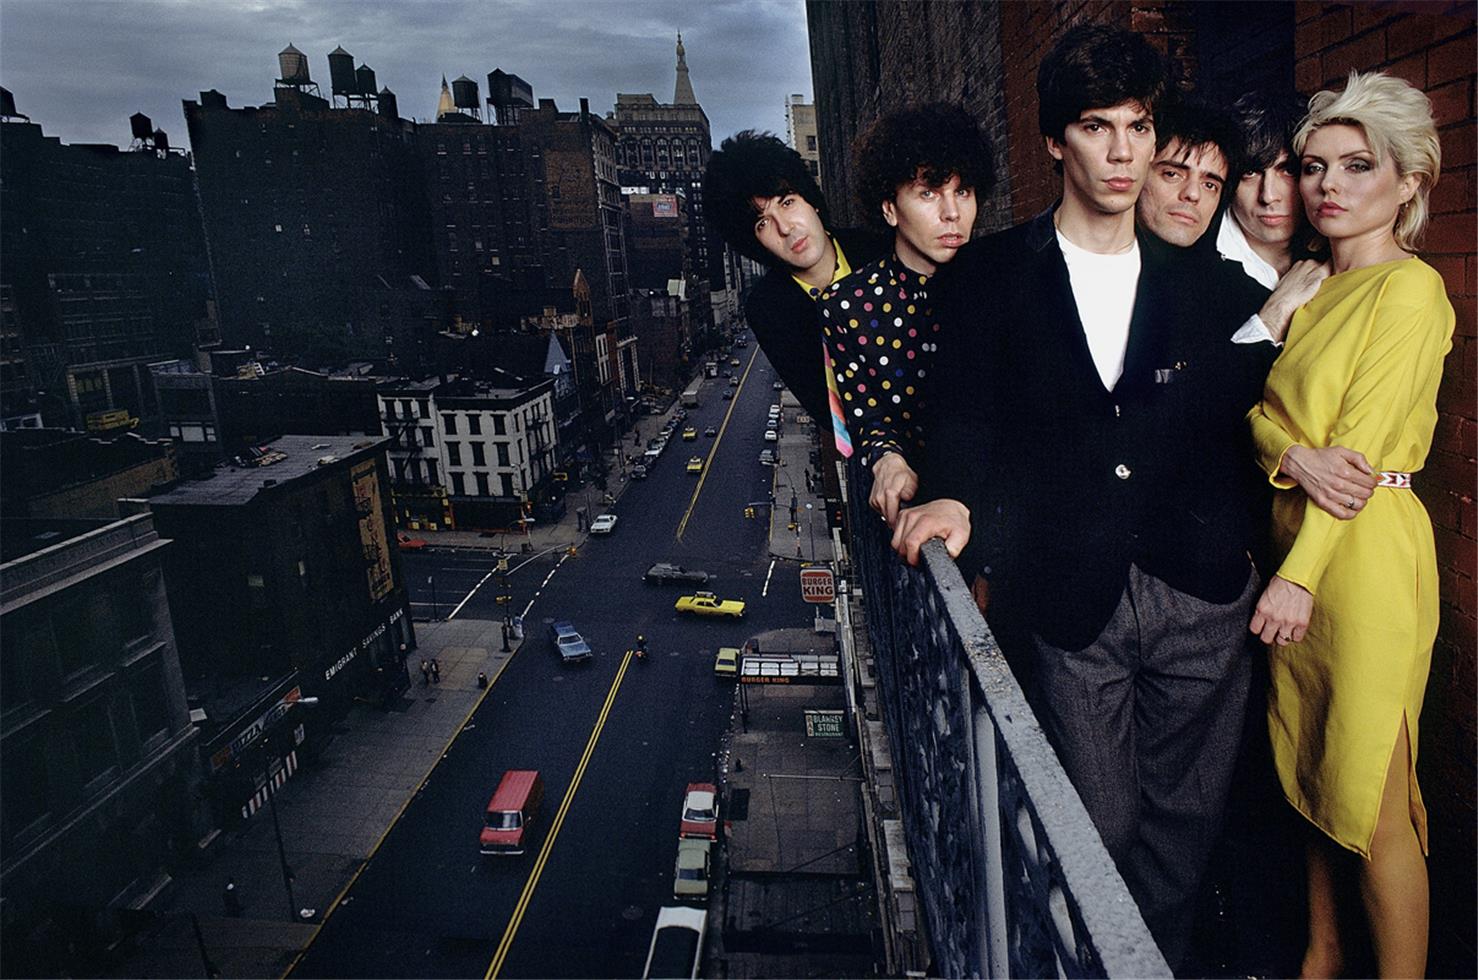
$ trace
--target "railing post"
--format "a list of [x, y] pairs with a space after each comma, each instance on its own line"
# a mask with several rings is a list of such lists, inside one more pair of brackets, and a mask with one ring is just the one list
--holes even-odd
[[973, 799], [978, 812], [977, 824], [980, 853], [977, 871], [980, 898], [977, 917], [983, 959], [982, 976], [1002, 979], [1009, 976], [1009, 951], [1004, 882], [1003, 833], [999, 787], [998, 744], [995, 725], [983, 705], [976, 705], [971, 712], [976, 783], [977, 791]]

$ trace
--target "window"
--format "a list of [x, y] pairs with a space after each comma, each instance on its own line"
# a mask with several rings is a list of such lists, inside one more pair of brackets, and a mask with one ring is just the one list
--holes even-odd
[[510, 465], [508, 445], [500, 442], [495, 444], [497, 452], [499, 465], [505, 467]]
[[480, 442], [472, 442], [470, 446], [472, 453], [472, 465], [476, 467], [482, 467], [486, 465], [485, 450], [484, 444]]
[[449, 442], [446, 444], [447, 458], [449, 466], [461, 466], [462, 464], [460, 443], [454, 442]]
[[453, 494], [460, 496], [465, 494], [465, 484], [464, 475], [460, 473], [451, 473], [452, 490]]
[[475, 476], [478, 496], [489, 496], [489, 487], [488, 478], [486, 473], [478, 472]]
[[456, 416], [450, 413], [444, 413], [442, 416], [443, 430], [450, 435], [457, 434], [457, 429]]
[[493, 415], [494, 427], [494, 434], [499, 435], [506, 435], [506, 416], [502, 413]]
[[95, 660], [93, 626], [90, 605], [83, 597], [69, 597], [56, 605], [52, 612], [51, 620], [63, 678], [69, 677], [79, 672]]
[[806, 136], [807, 150], [811, 152], [817, 152], [817, 136], [814, 134], [809, 134]]
[[432, 427], [428, 426], [421, 427], [422, 441], [422, 445], [429, 447], [434, 446], [434, 431]]
[[502, 497], [513, 497], [513, 487], [512, 478], [510, 474], [505, 473], [500, 475], [500, 479], [502, 490]]
[[120, 628], [120, 638], [126, 642], [133, 642], [147, 637], [154, 632], [153, 612], [154, 598], [150, 586], [150, 581], [141, 582], [117, 583], [112, 593], [114, 600], [116, 617]]
[[469, 413], [467, 417], [469, 434], [478, 435], [482, 433], [481, 419], [481, 415], [477, 413]]
[[436, 485], [439, 484], [437, 465], [436, 460], [425, 460], [427, 479], [428, 484]]
[[130, 687], [138, 736], [141, 742], [168, 730], [170, 721], [162, 660], [155, 658], [131, 678]]
[[117, 747], [111, 717], [104, 699], [96, 699], [78, 710], [70, 727], [75, 732], [76, 762], [84, 786], [107, 775], [117, 766]]

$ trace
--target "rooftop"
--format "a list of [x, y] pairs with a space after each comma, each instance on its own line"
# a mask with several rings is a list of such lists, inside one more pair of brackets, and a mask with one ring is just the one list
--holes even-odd
[[181, 506], [238, 506], [249, 502], [264, 490], [313, 474], [325, 466], [383, 450], [390, 440], [384, 437], [287, 435], [257, 448], [251, 453], [221, 465], [206, 479], [183, 484], [175, 489], [150, 499], [150, 505]]

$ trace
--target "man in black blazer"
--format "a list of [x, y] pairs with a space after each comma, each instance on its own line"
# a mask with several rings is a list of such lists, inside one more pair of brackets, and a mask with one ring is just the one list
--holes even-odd
[[1252, 523], [1238, 471], [1242, 420], [1250, 403], [1248, 382], [1267, 352], [1229, 341], [1250, 310], [1198, 277], [1199, 259], [1135, 228], [1135, 205], [1156, 149], [1154, 113], [1166, 90], [1161, 60], [1137, 34], [1091, 24], [1070, 30], [1042, 62], [1038, 80], [1041, 133], [1063, 177], [1059, 204], [1026, 224], [967, 246], [937, 280], [946, 331], [934, 383], [919, 498], [930, 501], [902, 512], [893, 544], [912, 562], [924, 540], [941, 536], [969, 580], [984, 572], [991, 582], [989, 620], [1014, 663], [1028, 665], [1026, 684], [1041, 723], [1171, 966], [1184, 965], [1196, 895], [1220, 823], [1243, 723], [1250, 673], [1249, 622], [1258, 583], [1248, 555]]
[[825, 199], [801, 156], [772, 135], [745, 130], [725, 140], [709, 160], [704, 182], [704, 202], [709, 216], [722, 238], [742, 255], [770, 268], [768, 272], [752, 289], [745, 305], [748, 324], [780, 378], [823, 430], [828, 430], [829, 408], [825, 351], [814, 302], [821, 290], [862, 265], [884, 255], [889, 243], [881, 236], [868, 232], [830, 229]]

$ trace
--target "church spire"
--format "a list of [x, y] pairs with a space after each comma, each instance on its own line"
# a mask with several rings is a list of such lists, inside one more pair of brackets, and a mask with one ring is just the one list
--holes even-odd
[[440, 97], [436, 117], [439, 122], [448, 115], [457, 115], [459, 111], [456, 106], [444, 74], [442, 80]]
[[696, 105], [697, 101], [692, 88], [685, 59], [685, 49], [679, 32], [676, 47], [677, 61], [675, 93], [673, 101], [673, 105]]

